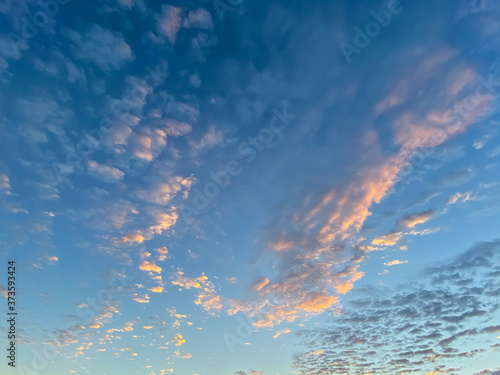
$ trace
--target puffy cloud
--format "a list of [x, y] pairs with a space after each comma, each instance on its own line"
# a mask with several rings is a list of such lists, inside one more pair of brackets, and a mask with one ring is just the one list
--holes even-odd
[[144, 242], [145, 238], [140, 232], [136, 231], [128, 234], [120, 238], [118, 238], [114, 239], [114, 243], [117, 244], [141, 243]]
[[82, 35], [74, 31], [67, 32], [68, 37], [74, 42], [77, 47], [72, 50], [75, 57], [85, 62], [89, 62], [94, 64], [104, 71], [118, 70], [128, 62], [134, 61], [134, 54], [121, 33], [115, 32], [105, 29], [98, 25], [92, 24], [86, 33]]
[[168, 250], [166, 247], [162, 247], [157, 249], [156, 248], [156, 253], [157, 252], [159, 256], [158, 257], [158, 261], [164, 261], [168, 258], [168, 254], [169, 254]]
[[176, 42], [178, 33], [181, 26], [182, 18], [182, 9], [180, 8], [166, 4], [162, 6], [162, 12], [157, 21], [158, 22], [157, 27], [161, 35], [165, 36], [173, 46]]
[[142, 304], [145, 303], [149, 303], [150, 299], [150, 298], [147, 293], [143, 296], [142, 297], [136, 294], [134, 294], [134, 296], [133, 300], [137, 302]]
[[162, 293], [164, 291], [164, 287], [162, 286], [156, 286], [158, 287], [153, 287], [149, 289], [151, 292], [156, 293]]
[[423, 212], [408, 216], [400, 220], [398, 223], [404, 227], [410, 228], [414, 228], [416, 225], [424, 223], [428, 221], [434, 217], [436, 213], [432, 210], [428, 210]]
[[87, 164], [89, 173], [103, 180], [112, 182], [124, 179], [125, 173], [117, 168], [104, 165], [102, 165], [90, 159]]
[[167, 205], [178, 193], [182, 191], [184, 197], [187, 197], [189, 191], [196, 180], [193, 176], [188, 177], [174, 176], [165, 181], [159, 182], [152, 186], [150, 190], [143, 190], [138, 193], [138, 197], [147, 201], [161, 205]]
[[129, 140], [130, 145], [133, 153], [135, 157], [147, 161], [151, 161], [157, 157], [165, 147], [167, 143], [167, 134], [164, 130], [158, 129], [142, 129], [141, 134], [132, 134]]
[[140, 265], [140, 267], [139, 267], [141, 270], [156, 273], [161, 273], [162, 269], [161, 267], [157, 266], [155, 262], [153, 261], [143, 261]]
[[182, 270], [178, 270], [174, 276], [172, 282], [173, 285], [176, 285], [186, 289], [197, 288], [201, 288], [202, 282], [207, 279], [205, 275], [203, 275], [197, 278], [192, 278], [186, 277], [184, 276], [184, 272]]
[[347, 282], [336, 286], [335, 288], [338, 293], [341, 294], [345, 294], [351, 290], [352, 288], [353, 290], [354, 284], [351, 282]]
[[206, 311], [211, 312], [216, 311], [220, 311], [223, 307], [222, 301], [221, 297], [217, 295], [214, 284], [210, 281], [209, 281], [207, 276], [203, 274], [197, 278], [185, 277], [183, 271], [179, 269], [173, 277], [171, 281], [172, 285], [175, 285], [185, 289], [197, 289], [197, 298], [194, 302], [199, 305]]
[[162, 123], [163, 129], [167, 134], [167, 135], [177, 137], [185, 135], [191, 132], [192, 130], [192, 126], [187, 123], [178, 121], [173, 119], [162, 119]]
[[224, 137], [222, 131], [216, 130], [214, 126], [210, 126], [206, 133], [202, 137], [197, 140], [191, 140], [190, 143], [195, 150], [196, 154], [201, 152], [204, 150], [210, 149], [220, 144], [224, 141]]
[[0, 174], [0, 192], [7, 194], [10, 194], [10, 189], [11, 189], [9, 177], [5, 174]]
[[158, 212], [155, 217], [156, 224], [150, 227], [149, 228], [149, 232], [153, 235], [157, 234], [159, 235], [163, 233], [171, 228], [175, 225], [177, 221], [179, 216], [177, 212], [165, 213]]
[[402, 237], [402, 233], [400, 232], [393, 232], [388, 234], [380, 236], [376, 238], [372, 241], [372, 244], [378, 246], [392, 246], [396, 244]]
[[175, 346], [180, 346], [186, 342], [186, 341], [181, 334], [177, 334], [173, 339], [172, 341], [175, 342]]
[[184, 20], [182, 26], [185, 28], [195, 28], [208, 30], [213, 29], [213, 23], [211, 14], [206, 9], [201, 8], [194, 10], [190, 11]]
[[314, 312], [318, 313], [323, 311], [329, 308], [335, 303], [339, 301], [337, 297], [321, 294], [323, 293], [309, 293], [297, 304], [297, 308], [306, 312]]
[[[318, 374], [326, 367], [333, 374], [377, 372], [392, 373], [462, 373], [471, 363], [471, 358], [479, 357], [492, 348], [493, 343], [487, 337], [497, 336], [498, 326], [491, 325], [498, 307], [498, 302], [490, 297], [500, 289], [498, 274], [500, 270], [500, 240], [487, 243], [479, 243], [464, 253], [437, 266], [428, 266], [418, 277], [418, 282], [409, 282], [390, 290], [373, 287], [367, 287], [347, 301], [347, 307], [326, 326], [301, 330], [297, 334], [306, 346], [304, 353], [295, 355], [294, 365], [300, 373]], [[310, 354], [322, 351], [319, 357]]]
[[272, 250], [277, 251], [287, 251], [291, 248], [292, 248], [294, 244], [293, 241], [280, 241], [278, 242], [270, 243], [269, 246]]

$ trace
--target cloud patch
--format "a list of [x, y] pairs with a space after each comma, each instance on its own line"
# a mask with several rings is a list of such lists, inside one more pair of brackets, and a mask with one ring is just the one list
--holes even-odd
[[92, 24], [85, 33], [81, 34], [75, 31], [69, 31], [67, 34], [74, 44], [73, 53], [77, 59], [97, 65], [102, 70], [106, 72], [121, 69], [125, 64], [134, 60], [135, 58], [134, 54], [121, 33], [105, 29], [96, 24]]
[[[295, 357], [294, 364], [300, 373], [319, 374], [323, 368], [328, 368], [331, 374], [378, 372], [383, 373], [460, 373], [474, 359], [478, 360], [482, 354], [493, 349], [494, 341], [487, 340], [498, 335], [498, 326], [491, 324], [500, 305], [497, 298], [491, 298], [500, 294], [500, 240], [492, 242], [479, 243], [464, 253], [445, 263], [424, 269], [417, 282], [405, 284], [391, 291], [377, 287], [369, 287], [359, 289], [357, 297], [349, 299], [340, 316], [336, 316], [331, 327], [305, 329], [298, 333], [299, 339], [304, 342], [308, 350]], [[320, 351], [320, 355], [312, 357], [308, 353]], [[476, 335], [479, 340], [471, 341]]]
[[435, 212], [433, 210], [430, 210], [422, 212], [416, 214], [405, 217], [399, 221], [399, 225], [400, 225], [407, 228], [413, 228], [418, 225], [421, 224], [425, 223], [431, 219], [435, 216]]

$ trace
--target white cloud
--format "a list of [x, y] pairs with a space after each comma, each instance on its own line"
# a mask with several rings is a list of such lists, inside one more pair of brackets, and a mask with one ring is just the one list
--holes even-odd
[[405, 261], [395, 260], [393, 261], [392, 261], [384, 263], [384, 265], [391, 267], [390, 266], [400, 265], [408, 263], [408, 261]]
[[171, 44], [175, 44], [177, 37], [178, 32], [181, 26], [181, 22], [182, 12], [181, 8], [176, 7], [166, 4], [162, 6], [162, 13], [158, 20], [158, 31], [164, 36], [168, 39]]
[[10, 189], [11, 189], [9, 177], [5, 174], [0, 174], [0, 192], [2, 192], [5, 194], [10, 194]]
[[134, 133], [130, 138], [129, 142], [133, 153], [135, 157], [148, 161], [151, 161], [157, 157], [165, 147], [167, 143], [167, 135], [164, 130], [156, 129], [143, 129], [142, 134], [138, 134]]
[[115, 181], [122, 180], [126, 174], [117, 168], [107, 166], [99, 164], [92, 160], [88, 160], [88, 167], [89, 173], [104, 180], [109, 181]]
[[197, 151], [195, 152], [200, 152], [206, 149], [210, 149], [220, 144], [224, 141], [224, 137], [222, 131], [216, 130], [214, 126], [210, 126], [206, 133], [198, 140], [192, 140], [190, 143], [192, 147]]
[[152, 187], [148, 190], [141, 191], [138, 193], [138, 197], [147, 201], [150, 202], [162, 205], [168, 204], [179, 192], [184, 191], [184, 198], [186, 198], [191, 186], [197, 181], [193, 176], [187, 177], [173, 176], [175, 177], [170, 177], [167, 181], [163, 182], [159, 182]]
[[213, 28], [213, 23], [211, 15], [208, 11], [202, 8], [198, 8], [200, 9], [193, 10], [189, 12], [183, 23], [183, 27], [188, 28], [196, 28], [208, 30]]
[[69, 38], [74, 42], [76, 46], [73, 50], [73, 53], [77, 59], [96, 64], [101, 69], [107, 72], [113, 70], [118, 70], [128, 62], [133, 61], [135, 57], [130, 47], [125, 40], [124, 36], [120, 33], [105, 29], [94, 23], [84, 35], [74, 31], [67, 32]]
[[458, 202], [458, 201], [465, 202], [471, 199], [472, 192], [462, 193], [458, 192], [458, 193], [448, 197], [447, 204], [452, 205]]

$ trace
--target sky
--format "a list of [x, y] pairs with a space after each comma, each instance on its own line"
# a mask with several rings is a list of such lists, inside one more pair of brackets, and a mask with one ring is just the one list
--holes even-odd
[[[447, 374], [500, 375], [500, 2], [485, 0], [400, 1], [196, 0], [4, 0], [0, 5], [0, 259], [2, 374], [207, 375]], [[8, 261], [16, 262], [16, 367], [8, 366]]]

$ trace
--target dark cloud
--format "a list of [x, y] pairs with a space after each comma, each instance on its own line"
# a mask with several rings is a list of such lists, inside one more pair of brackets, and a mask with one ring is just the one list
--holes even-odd
[[[421, 273], [420, 280], [389, 291], [371, 287], [365, 288], [355, 300], [349, 301], [341, 315], [333, 317], [331, 326], [324, 328], [306, 329], [297, 333], [307, 350], [293, 358], [299, 374], [317, 375], [322, 374], [342, 374], [423, 372], [458, 373], [456, 366], [470, 363], [470, 358], [477, 357], [493, 348], [493, 344], [489, 339], [500, 330], [500, 326], [489, 324], [499, 307], [500, 280], [496, 275], [500, 268], [500, 240], [479, 244], [452, 260], [436, 266], [429, 267]], [[308, 355], [313, 351], [323, 351], [315, 356]], [[489, 370], [483, 374], [499, 374]]]

